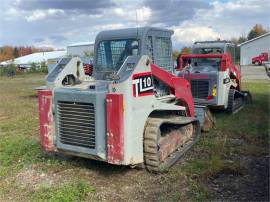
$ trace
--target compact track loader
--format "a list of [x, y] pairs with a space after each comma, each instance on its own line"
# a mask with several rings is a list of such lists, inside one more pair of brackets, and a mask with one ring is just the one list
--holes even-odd
[[[39, 90], [40, 133], [42, 146], [46, 151], [57, 152], [94, 159], [118, 165], [128, 165], [132, 166], [143, 165], [151, 172], [159, 172], [170, 166], [196, 142], [200, 135], [200, 124], [196, 116], [189, 82], [185, 79], [177, 77], [173, 73], [172, 49], [171, 36], [173, 32], [169, 30], [148, 27], [117, 30], [103, 31], [98, 34], [95, 41], [94, 60], [92, 75], [85, 74], [81, 60], [77, 58], [63, 58], [48, 75], [46, 89]], [[201, 112], [205, 114], [205, 107], [200, 107]]]
[[225, 41], [205, 41], [203, 42], [195, 42], [192, 49], [192, 54], [184, 54], [179, 57], [177, 70], [179, 71], [178, 76], [182, 78], [186, 78], [190, 83], [195, 104], [210, 106], [212, 108], [224, 109], [231, 113], [234, 113], [238, 111], [247, 103], [251, 102], [251, 94], [247, 91], [242, 91], [241, 86], [241, 72], [238, 67], [234, 64], [235, 52], [235, 44]]

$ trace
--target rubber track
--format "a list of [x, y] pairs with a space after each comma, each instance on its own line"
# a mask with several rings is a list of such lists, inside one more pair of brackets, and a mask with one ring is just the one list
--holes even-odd
[[196, 121], [195, 120], [195, 119], [187, 117], [183, 117], [179, 123], [179, 117], [175, 117], [169, 118], [170, 117], [162, 118], [150, 118], [152, 117], [148, 118], [144, 134], [144, 157], [145, 165], [148, 171], [156, 173], [158, 172], [162, 172], [164, 170], [169, 167], [178, 160], [180, 156], [184, 154], [195, 142], [199, 137], [200, 133], [199, 127], [199, 123], [198, 122], [196, 123], [198, 128], [194, 130], [196, 130], [195, 138], [184, 145], [182, 146], [180, 151], [178, 150], [176, 151], [167, 158], [165, 162], [161, 163], [160, 164], [159, 157], [159, 148], [158, 144], [160, 133], [160, 126], [164, 123], [181, 124], [179, 125], [186, 124]]
[[159, 170], [159, 164], [158, 145], [158, 137], [160, 132], [159, 129], [160, 125], [160, 121], [159, 121], [154, 118], [148, 118], [147, 123], [147, 125], [145, 129], [144, 138], [144, 157], [145, 163], [147, 170], [155, 172], [158, 172]]
[[227, 111], [231, 113], [235, 113], [239, 111], [239, 110], [243, 108], [244, 102], [244, 98], [238, 97], [240, 98], [235, 99], [235, 91], [237, 90], [233, 89], [230, 89], [229, 92], [228, 100], [228, 104]]

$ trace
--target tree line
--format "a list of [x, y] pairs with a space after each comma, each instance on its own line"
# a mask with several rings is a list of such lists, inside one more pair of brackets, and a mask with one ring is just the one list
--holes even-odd
[[7, 45], [0, 47], [0, 62], [8, 60], [16, 59], [15, 58], [27, 55], [38, 52], [43, 52], [52, 51], [55, 49], [51, 48], [39, 48], [32, 46], [12, 46]]

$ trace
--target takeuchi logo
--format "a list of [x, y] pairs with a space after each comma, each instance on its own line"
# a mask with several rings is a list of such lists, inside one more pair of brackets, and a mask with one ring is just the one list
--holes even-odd
[[133, 96], [136, 97], [151, 95], [155, 94], [154, 93], [153, 89], [153, 81], [152, 77], [151, 72], [146, 72], [142, 73], [135, 74], [134, 73], [132, 82], [133, 86]]

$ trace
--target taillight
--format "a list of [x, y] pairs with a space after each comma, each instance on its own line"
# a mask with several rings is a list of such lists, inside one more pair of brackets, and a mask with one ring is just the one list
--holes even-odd
[[93, 71], [93, 66], [90, 64], [84, 64], [83, 66], [85, 74], [91, 76]]
[[211, 100], [214, 99], [214, 96], [211, 95], [207, 97], [207, 100]]

